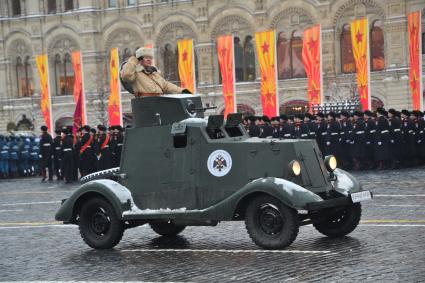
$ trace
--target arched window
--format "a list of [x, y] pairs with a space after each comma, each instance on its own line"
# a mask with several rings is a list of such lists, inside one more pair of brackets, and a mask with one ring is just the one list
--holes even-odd
[[64, 90], [61, 79], [63, 69], [62, 64], [61, 56], [58, 54], [55, 55], [54, 63], [54, 67], [55, 85], [56, 95], [62, 95], [64, 92]]
[[28, 55], [25, 60], [24, 66], [25, 72], [25, 83], [24, 90], [25, 88], [24, 96], [26, 96], [27, 97], [32, 95], [33, 93], [33, 84], [32, 71], [30, 61], [29, 63], [30, 58]]
[[70, 54], [68, 53], [66, 53], [64, 57], [64, 94], [67, 95], [71, 95], [73, 94], [74, 82], [75, 78]]
[[163, 50], [163, 58], [164, 76], [166, 80], [168, 80], [172, 82], [177, 82], [179, 81], [178, 74], [178, 56], [177, 49], [173, 47], [170, 43], [166, 43]]
[[379, 71], [384, 69], [385, 67], [384, 44], [384, 35], [381, 26], [381, 21], [378, 20], [373, 22], [371, 32], [370, 39], [371, 37], [371, 70], [374, 71]]
[[277, 49], [277, 59], [278, 75], [278, 79], [283, 79], [290, 78], [291, 76], [291, 70], [289, 56], [289, 42], [282, 31], [278, 35], [277, 46], [276, 51]]
[[24, 91], [25, 73], [24, 65], [23, 65], [21, 57], [18, 57], [16, 61], [16, 67], [15, 65], [16, 70], [17, 86], [18, 97], [23, 97]]
[[12, 6], [11, 7], [12, 16], [17, 16], [21, 15], [21, 7], [20, 0], [14, 0], [12, 1], [11, 2]]
[[244, 63], [244, 80], [247, 81], [254, 81], [256, 76], [255, 73], [255, 51], [253, 42], [253, 38], [251, 35], [247, 35], [245, 39], [244, 46], [244, 51], [243, 55]]
[[74, 9], [74, 5], [73, 0], [65, 0], [64, 11], [66, 11], [64, 12], [69, 11]]
[[290, 51], [291, 73], [291, 78], [302, 78], [306, 77], [304, 66], [302, 62], [302, 50], [303, 44], [302, 33], [297, 31], [295, 31], [292, 35], [290, 46]]
[[355, 67], [355, 63], [352, 48], [351, 32], [349, 24], [345, 24], [343, 27], [340, 39], [340, 44], [341, 72], [344, 73], [354, 73], [356, 69]]
[[54, 13], [58, 12], [57, 11], [57, 9], [56, 0], [48, 0], [47, 7], [48, 12], [49, 14]]
[[244, 69], [243, 48], [240, 41], [241, 41], [239, 37], [235, 36], [234, 39], [234, 54], [235, 74], [235, 82], [239, 82], [244, 80]]

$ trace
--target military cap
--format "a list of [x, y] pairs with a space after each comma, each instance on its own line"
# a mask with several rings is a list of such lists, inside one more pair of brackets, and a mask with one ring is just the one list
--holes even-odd
[[404, 109], [401, 111], [401, 114], [406, 116], [410, 116], [410, 112], [408, 110]]
[[288, 120], [288, 119], [287, 115], [284, 114], [280, 114], [279, 117], [281, 120], [286, 120], [284, 121]]
[[91, 126], [85, 125], [84, 124], [83, 129], [88, 132], [89, 132], [91, 128], [89, 127]]
[[324, 118], [325, 116], [323, 112], [318, 112], [316, 115], [316, 117]]
[[123, 127], [121, 125], [117, 125], [116, 127], [118, 131], [119, 130], [121, 133], [123, 131]]
[[100, 125], [99, 127], [98, 125], [98, 130], [101, 131], [106, 131], [106, 127], [102, 125]]
[[330, 112], [326, 115], [329, 117], [330, 116], [335, 119], [336, 117], [336, 113], [331, 111], [332, 112]]
[[372, 111], [368, 110], [366, 110], [365, 112], [364, 110], [364, 115], [371, 117], [373, 116], [373, 115]]
[[68, 134], [68, 130], [67, 127], [63, 127], [61, 130], [61, 132], [65, 134], [66, 136]]
[[264, 115], [259, 119], [262, 120], [265, 122], [270, 122], [270, 120], [268, 116]]
[[387, 111], [383, 108], [377, 108], [377, 111], [376, 112], [382, 115], [386, 116], [387, 115]]
[[351, 115], [346, 111], [344, 110], [340, 112], [340, 116], [348, 117]]
[[48, 129], [48, 127], [44, 125], [40, 127], [41, 131], [46, 132]]
[[56, 135], [60, 135], [61, 134], [61, 130], [60, 129], [56, 129], [55, 132]]
[[397, 111], [394, 109], [392, 108], [388, 110], [388, 113], [390, 113], [395, 116], [396, 116]]
[[305, 118], [307, 118], [311, 120], [315, 118], [314, 117], [310, 112], [309, 114], [308, 112], [304, 114]]
[[358, 117], [362, 117], [363, 116], [363, 112], [359, 111], [354, 111], [353, 115]]
[[96, 132], [97, 132], [95, 128], [91, 128], [90, 131], [91, 133], [96, 134]]

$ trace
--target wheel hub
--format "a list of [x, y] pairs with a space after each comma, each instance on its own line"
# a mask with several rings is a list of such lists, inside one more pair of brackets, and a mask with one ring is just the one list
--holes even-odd
[[93, 215], [91, 223], [91, 227], [93, 232], [98, 235], [102, 235], [106, 233], [109, 230], [110, 226], [110, 219], [107, 214], [104, 211], [100, 210], [93, 214]]
[[277, 234], [282, 230], [283, 226], [283, 219], [281, 214], [278, 208], [275, 206], [271, 204], [265, 204], [260, 207], [259, 222], [261, 228], [265, 233], [269, 235], [273, 235]]

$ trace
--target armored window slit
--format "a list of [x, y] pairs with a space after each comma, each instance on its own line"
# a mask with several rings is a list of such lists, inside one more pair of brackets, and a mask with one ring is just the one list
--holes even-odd
[[187, 145], [187, 135], [185, 134], [183, 135], [174, 135], [173, 138], [173, 143], [175, 148], [185, 148]]

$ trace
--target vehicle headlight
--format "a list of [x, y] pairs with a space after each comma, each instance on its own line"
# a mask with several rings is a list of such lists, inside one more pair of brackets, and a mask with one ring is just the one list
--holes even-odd
[[326, 168], [329, 172], [333, 172], [337, 167], [337, 161], [335, 157], [336, 156], [330, 155], [325, 157], [325, 164]]
[[289, 170], [293, 176], [299, 176], [301, 172], [301, 167], [300, 163], [296, 160], [294, 160], [289, 163]]

